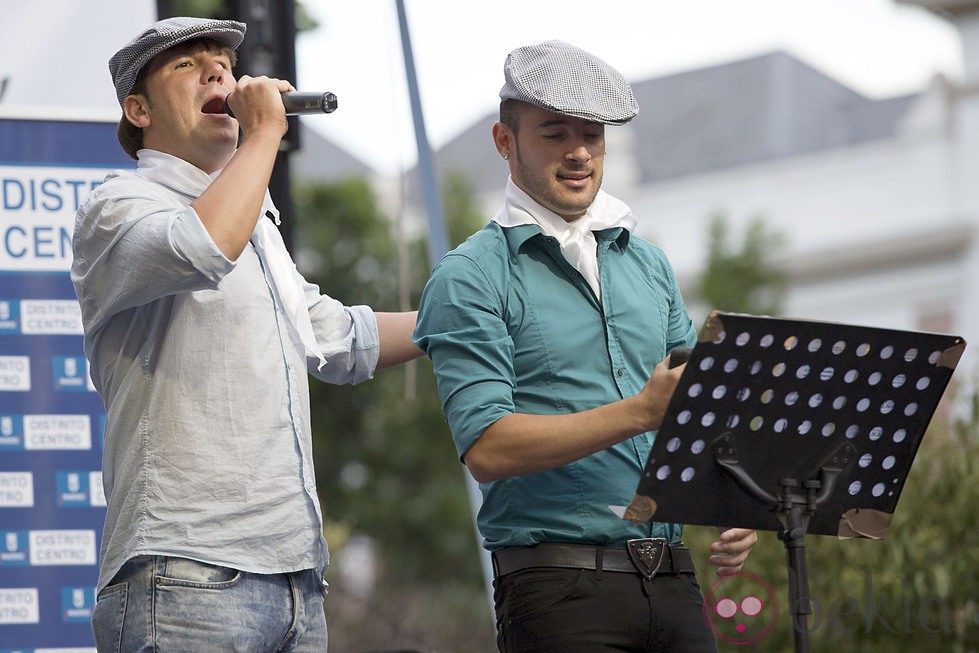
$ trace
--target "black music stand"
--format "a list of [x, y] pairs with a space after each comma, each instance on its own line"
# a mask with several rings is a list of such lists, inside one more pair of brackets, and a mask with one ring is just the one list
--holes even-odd
[[808, 652], [808, 616], [811, 612], [804, 539], [806, 533], [852, 537], [884, 538], [920, 442], [964, 349], [964, 339], [954, 336], [715, 312], [707, 318], [665, 416], [633, 500], [623, 517], [634, 522], [659, 521], [777, 531], [787, 550], [796, 652]]

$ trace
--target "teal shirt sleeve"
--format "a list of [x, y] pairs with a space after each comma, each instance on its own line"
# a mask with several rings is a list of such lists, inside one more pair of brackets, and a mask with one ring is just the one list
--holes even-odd
[[460, 459], [489, 425], [514, 411], [513, 391], [515, 384], [513, 361], [514, 346], [503, 319], [504, 297], [499, 286], [499, 279], [491, 279], [472, 257], [451, 252], [436, 266], [422, 294], [414, 337], [415, 343], [432, 359], [443, 412], [451, 430]]

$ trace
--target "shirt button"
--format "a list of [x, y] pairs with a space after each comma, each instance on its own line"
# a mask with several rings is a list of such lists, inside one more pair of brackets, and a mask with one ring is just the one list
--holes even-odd
[[625, 372], [626, 371], [622, 368], [619, 368], [616, 372], [617, 376], [621, 377], [624, 376]]

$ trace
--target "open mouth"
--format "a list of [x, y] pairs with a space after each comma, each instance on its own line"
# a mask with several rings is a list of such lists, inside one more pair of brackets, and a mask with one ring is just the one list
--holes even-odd
[[201, 112], [207, 114], [222, 114], [227, 115], [225, 107], [225, 98], [221, 96], [215, 96], [206, 102], [202, 107]]

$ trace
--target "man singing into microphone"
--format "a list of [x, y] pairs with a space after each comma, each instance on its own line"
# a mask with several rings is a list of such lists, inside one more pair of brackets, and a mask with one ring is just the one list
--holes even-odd
[[[415, 313], [376, 313], [366, 306], [346, 306], [322, 294], [298, 273], [273, 222], [278, 215], [266, 189], [287, 123], [280, 93], [295, 90], [286, 80], [232, 76], [236, 49], [244, 38], [244, 23], [173, 17], [150, 26], [111, 58], [109, 68], [123, 114], [119, 129], [120, 143], [137, 161], [136, 170], [111, 174], [77, 213], [72, 278], [81, 306], [91, 376], [107, 407], [102, 474], [107, 502], [93, 630], [99, 650], [325, 651], [327, 643], [323, 577], [328, 561], [312, 465], [307, 371], [329, 383], [359, 383], [380, 369], [420, 355], [410, 339]], [[226, 98], [237, 119], [225, 112]]]

